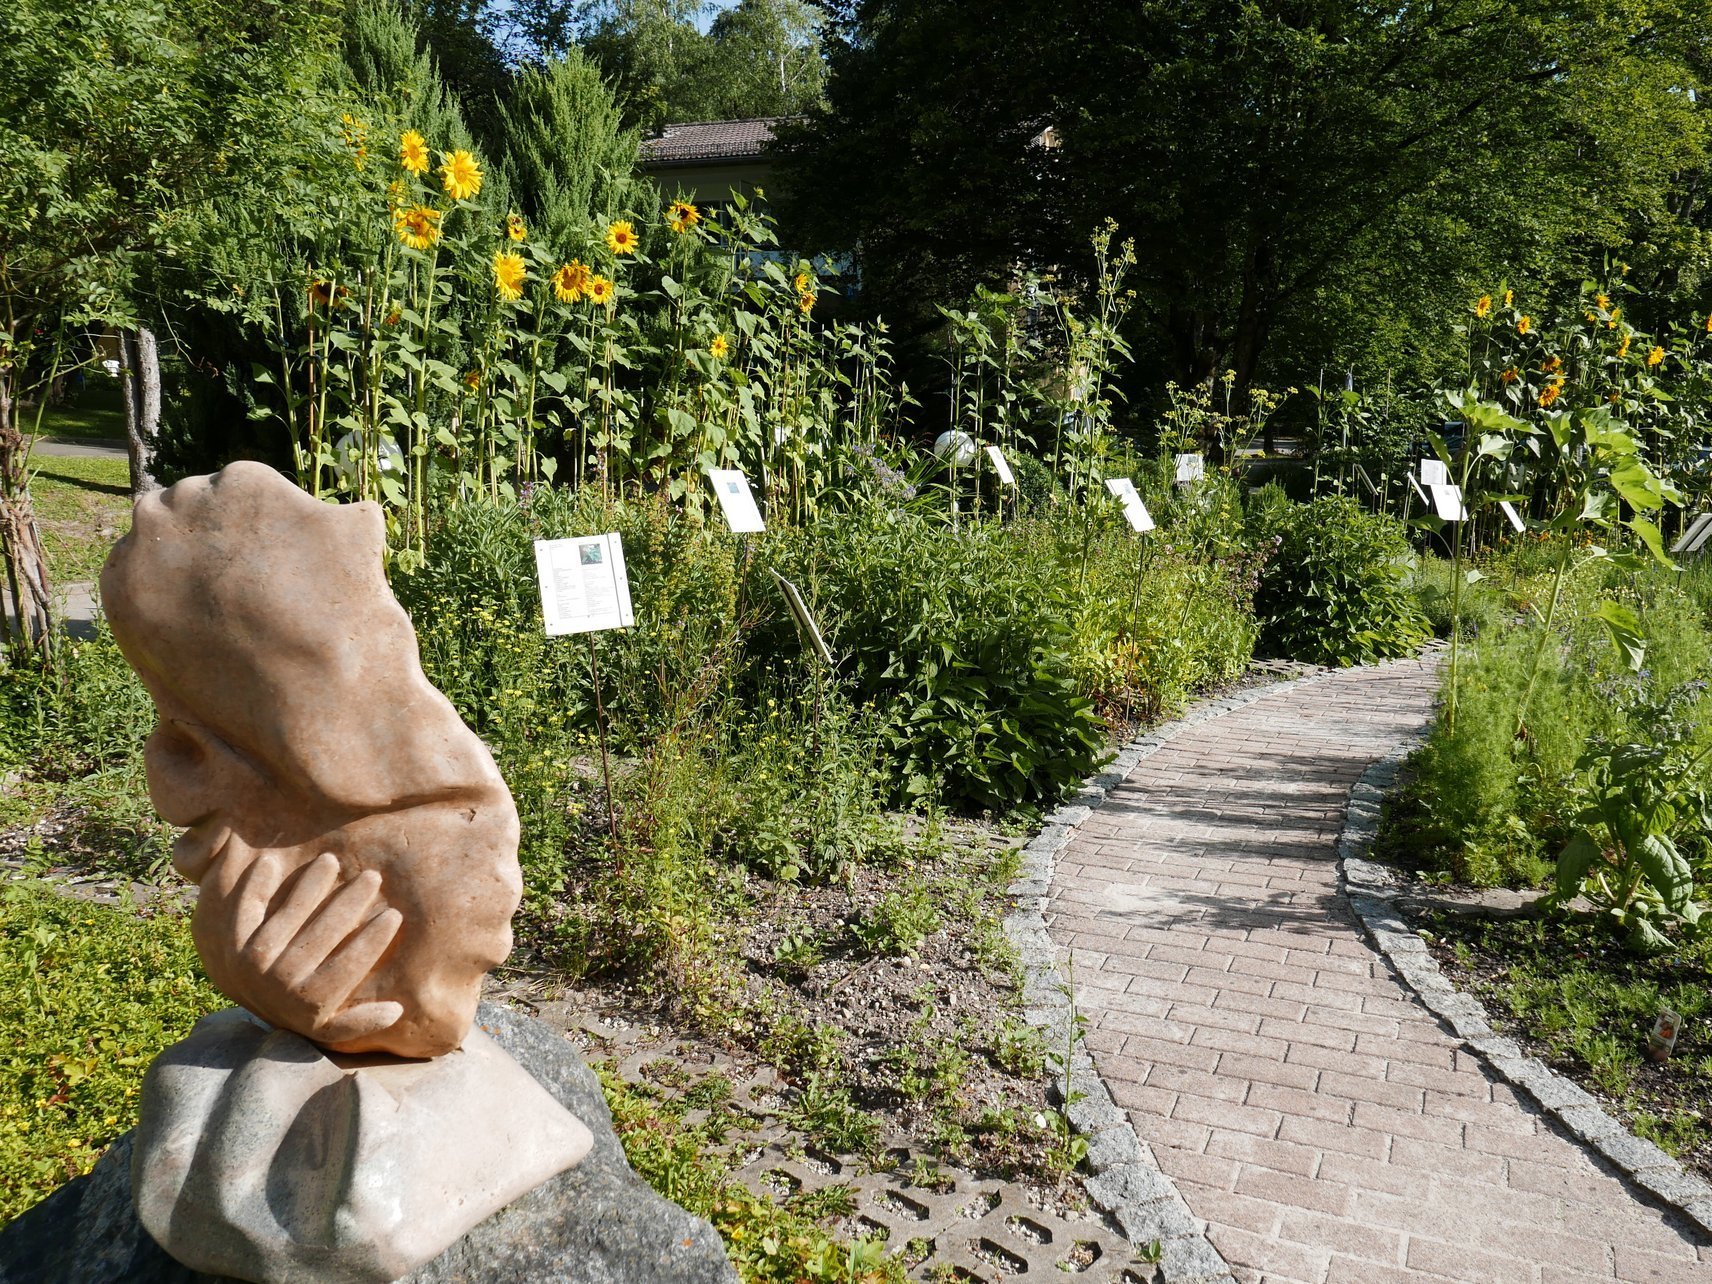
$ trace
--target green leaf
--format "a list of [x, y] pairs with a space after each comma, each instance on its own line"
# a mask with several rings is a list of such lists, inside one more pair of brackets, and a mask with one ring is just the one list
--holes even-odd
[[1669, 569], [1677, 569], [1676, 565], [1667, 552], [1663, 542], [1662, 534], [1657, 525], [1650, 520], [1636, 515], [1629, 520], [1628, 525], [1641, 539], [1643, 543], [1656, 561]]
[[1632, 671], [1639, 671], [1644, 662], [1647, 642], [1638, 615], [1631, 607], [1607, 600], [1599, 603], [1592, 614], [1604, 625], [1619, 659], [1624, 660]]
[[1577, 895], [1586, 876], [1594, 861], [1599, 857], [1601, 849], [1586, 831], [1579, 831], [1571, 838], [1558, 857], [1555, 875], [1556, 892], [1559, 898], [1567, 900]]
[[1633, 856], [1667, 907], [1679, 916], [1694, 894], [1692, 872], [1686, 859], [1667, 835], [1651, 834], [1643, 837], [1632, 850]]

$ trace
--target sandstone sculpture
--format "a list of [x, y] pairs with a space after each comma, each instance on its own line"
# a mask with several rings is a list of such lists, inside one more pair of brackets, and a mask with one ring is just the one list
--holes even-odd
[[431, 1057], [458, 1047], [474, 1016], [482, 976], [511, 950], [510, 918], [520, 900], [516, 808], [487, 750], [422, 673], [412, 626], [386, 586], [382, 566], [383, 522], [378, 506], [320, 504], [263, 464], [238, 463], [211, 477], [192, 478], [138, 501], [132, 531], [115, 547], [101, 576], [102, 604], [120, 646], [156, 701], [161, 720], [145, 751], [151, 795], [163, 819], [189, 828], [175, 846], [175, 867], [201, 887], [193, 932], [212, 981], [255, 1014], [332, 1050]]

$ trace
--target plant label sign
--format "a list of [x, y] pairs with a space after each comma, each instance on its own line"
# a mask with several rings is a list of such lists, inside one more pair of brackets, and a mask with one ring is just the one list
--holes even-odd
[[707, 474], [731, 532], [740, 534], [762, 532], [765, 526], [746, 477], [739, 469], [708, 469]]
[[1202, 479], [1205, 475], [1204, 455], [1195, 451], [1194, 453], [1182, 453], [1174, 455], [1175, 471], [1175, 481], [1180, 484], [1188, 484]]
[[1000, 482], [1005, 485], [1015, 486], [1015, 480], [1011, 470], [999, 446], [995, 445], [988, 445], [984, 448], [992, 463]]
[[1708, 530], [1712, 528], [1712, 513], [1704, 513], [1697, 516], [1682, 534], [1670, 550], [1672, 554], [1691, 553], [1698, 550], [1706, 541]]
[[1155, 524], [1143, 501], [1136, 490], [1132, 480], [1128, 477], [1109, 479], [1105, 483], [1107, 488], [1122, 504], [1125, 518], [1136, 532], [1145, 532], [1154, 529]]
[[1429, 485], [1433, 507], [1437, 516], [1446, 521], [1463, 521], [1469, 516], [1463, 504], [1460, 487], [1447, 483]]
[[814, 616], [797, 586], [775, 569], [769, 568], [785, 597], [799, 628], [823, 663], [829, 668], [833, 667], [833, 658]]
[[1499, 501], [1498, 507], [1510, 524], [1515, 532], [1520, 533], [1525, 532], [1525, 522], [1511, 502], [1507, 501]]
[[633, 626], [634, 616], [619, 533], [534, 542], [546, 635], [557, 636]]
[[1449, 484], [1449, 473], [1444, 463], [1436, 459], [1422, 459], [1419, 466], [1421, 484], [1428, 487]]
[[1682, 1020], [1679, 1014], [1669, 1009], [1662, 1009], [1658, 1014], [1648, 1040], [1648, 1056], [1655, 1061], [1663, 1061], [1668, 1059], [1674, 1050], [1678, 1037]]

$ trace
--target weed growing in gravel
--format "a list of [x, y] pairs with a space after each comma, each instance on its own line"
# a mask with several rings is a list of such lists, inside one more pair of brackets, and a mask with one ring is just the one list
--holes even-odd
[[917, 884], [886, 895], [850, 927], [852, 934], [869, 955], [907, 956], [920, 949], [927, 937], [939, 930], [942, 920], [936, 899], [925, 886]]

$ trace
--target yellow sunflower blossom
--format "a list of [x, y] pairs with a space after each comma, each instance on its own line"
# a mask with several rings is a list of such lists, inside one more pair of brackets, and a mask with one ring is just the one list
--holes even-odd
[[1663, 363], [1666, 354], [1663, 346], [1655, 345], [1647, 355], [1646, 362], [1648, 367], [1655, 368]]
[[1621, 307], [1613, 308], [1606, 324], [1608, 329], [1616, 327], [1621, 318], [1622, 312]]
[[666, 221], [669, 228], [673, 233], [682, 234], [699, 223], [701, 216], [696, 204], [680, 199], [672, 202], [666, 213]]
[[799, 295], [810, 293], [810, 288], [812, 284], [811, 274], [805, 270], [797, 273], [794, 279], [794, 288]]
[[800, 292], [797, 301], [799, 310], [802, 314], [807, 315], [811, 313], [816, 303], [817, 296], [813, 292], [807, 291]]
[[420, 175], [426, 172], [430, 164], [430, 155], [423, 135], [415, 130], [408, 130], [402, 134], [400, 142], [400, 165], [411, 174]]
[[1712, 333], [1712, 313], [1709, 313], [1706, 319], [1705, 326], [1705, 331], [1708, 333]]
[[1562, 368], [1562, 361], [1560, 357], [1554, 354], [1546, 358], [1541, 364], [1540, 368], [1542, 373], [1550, 374], [1554, 374]]
[[449, 153], [442, 153], [443, 161], [439, 171], [444, 189], [453, 200], [461, 202], [472, 199], [480, 193], [483, 183], [483, 175], [474, 157], [469, 151], [460, 149]]
[[1516, 382], [1520, 376], [1520, 370], [1514, 366], [1510, 366], [1501, 372], [1499, 377], [1502, 383], [1507, 386]]
[[1619, 358], [1626, 357], [1632, 342], [1632, 335], [1625, 334], [1619, 347], [1616, 354]]
[[523, 284], [526, 277], [526, 268], [522, 255], [512, 252], [502, 251], [495, 254], [493, 264], [496, 290], [502, 299], [513, 301], [521, 298]]
[[1604, 292], [1598, 292], [1594, 297], [1594, 301], [1597, 308], [1603, 311], [1609, 309], [1610, 305], [1610, 299]]
[[591, 302], [597, 305], [608, 305], [613, 301], [615, 293], [613, 281], [602, 275], [593, 275], [590, 280], [586, 292], [587, 296]]
[[1549, 408], [1559, 397], [1565, 385], [1565, 379], [1561, 377], [1555, 379], [1545, 388], [1540, 392], [1539, 403], [1542, 408]]
[[609, 250], [615, 255], [625, 255], [634, 254], [639, 246], [639, 239], [632, 223], [623, 219], [610, 224], [606, 234], [606, 243]]
[[723, 361], [730, 355], [730, 345], [725, 335], [721, 333], [715, 335], [710, 345], [710, 352], [715, 359]]
[[573, 260], [557, 269], [552, 278], [552, 285], [555, 295], [561, 303], [577, 303], [590, 289], [592, 282], [592, 272], [581, 260]]
[[514, 242], [520, 242], [526, 239], [527, 233], [526, 225], [520, 215], [514, 212], [507, 215], [506, 222], [506, 233], [509, 239]]
[[1518, 334], [1524, 336], [1528, 334], [1532, 327], [1532, 318], [1524, 314], [1517, 323], [1516, 329]]
[[479, 388], [481, 381], [481, 376], [479, 370], [473, 368], [465, 372], [463, 380], [467, 388], [473, 391]]
[[1492, 305], [1492, 297], [1488, 294], [1484, 294], [1474, 303], [1474, 311], [1476, 316], [1481, 319], [1485, 319], [1490, 313]]
[[393, 215], [395, 231], [400, 241], [411, 248], [421, 250], [430, 248], [439, 241], [441, 212], [425, 205], [395, 210]]
[[1506, 289], [1503, 298], [1503, 303], [1506, 308], [1513, 304], [1514, 294], [1513, 290]]

